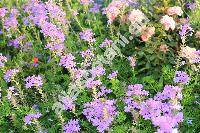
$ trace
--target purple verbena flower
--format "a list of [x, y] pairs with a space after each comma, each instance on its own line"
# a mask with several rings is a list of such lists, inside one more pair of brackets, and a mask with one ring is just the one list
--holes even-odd
[[7, 57], [3, 56], [1, 52], [0, 54], [0, 67], [4, 67], [4, 66], [7, 61]]
[[111, 74], [109, 74], [107, 78], [110, 79], [116, 78], [118, 74], [118, 71], [116, 71], [112, 72]]
[[107, 94], [111, 93], [113, 91], [110, 89], [106, 89], [106, 87], [102, 86], [101, 88], [100, 86], [100, 91], [98, 93], [98, 97], [100, 97]]
[[81, 39], [90, 43], [92, 43], [96, 41], [94, 37], [93, 39], [94, 34], [91, 29], [87, 29], [79, 33]]
[[86, 49], [88, 50], [82, 51], [80, 53], [83, 58], [90, 59], [94, 57], [94, 55], [90, 49]]
[[64, 66], [65, 68], [70, 69], [74, 68], [76, 66], [76, 62], [74, 62], [75, 57], [70, 53], [71, 54], [64, 55], [66, 56], [61, 56], [60, 63], [59, 64], [60, 66]]
[[85, 6], [88, 6], [90, 4], [95, 2], [92, 0], [80, 0], [80, 3]]
[[65, 36], [61, 29], [59, 28], [55, 25], [49, 22], [44, 22], [41, 26], [41, 33], [43, 33], [45, 37], [50, 37], [51, 39], [51, 41], [55, 41], [58, 42], [63, 43], [65, 39]]
[[196, 2], [191, 2], [193, 3], [187, 2], [186, 5], [187, 8], [193, 10], [197, 8], [197, 6]]
[[29, 76], [25, 79], [26, 83], [25, 87], [28, 89], [28, 88], [35, 87], [41, 88], [43, 84], [42, 79], [42, 78], [39, 74], [38, 76], [32, 75], [34, 76]]
[[4, 24], [4, 28], [7, 30], [16, 30], [18, 26], [18, 22], [16, 17], [15, 16], [11, 16], [11, 17], [6, 18]]
[[102, 5], [96, 3], [95, 2], [93, 7], [88, 10], [91, 12], [98, 13], [100, 8]]
[[94, 101], [90, 102], [84, 104], [84, 108], [83, 113], [86, 117], [92, 124], [94, 126], [96, 126], [99, 132], [104, 132], [104, 131], [109, 129], [109, 127], [117, 114], [115, 105], [115, 101], [114, 100], [100, 99], [95, 99]]
[[74, 101], [72, 98], [68, 97], [64, 97], [62, 100], [62, 101], [64, 105], [64, 109], [67, 110], [71, 110], [75, 108]]
[[127, 96], [138, 95], [138, 96], [143, 95], [147, 96], [149, 93], [148, 91], [142, 90], [143, 86], [142, 84], [136, 84], [134, 85], [129, 85], [128, 87], [128, 91], [126, 93]]
[[1, 8], [0, 9], [0, 18], [6, 17], [5, 16], [7, 12], [7, 9], [3, 7]]
[[102, 43], [102, 45], [101, 43], [99, 47], [102, 48], [108, 46], [112, 46], [110, 45], [114, 42], [113, 41], [106, 38], [105, 39]]
[[19, 48], [20, 44], [22, 44], [22, 42], [25, 37], [26, 36], [19, 36], [19, 37], [8, 42], [8, 46], [13, 46], [15, 48]]
[[19, 71], [18, 69], [10, 69], [6, 71], [4, 76], [4, 80], [7, 82], [11, 82], [11, 81], [14, 77]]
[[79, 121], [76, 119], [72, 119], [69, 121], [68, 122], [64, 127], [64, 133], [78, 133], [80, 130]]
[[29, 114], [25, 116], [25, 125], [28, 125], [26, 124], [30, 125], [32, 120], [40, 118], [42, 115], [42, 114], [38, 112], [34, 114]]
[[91, 70], [92, 77], [93, 77], [96, 78], [94, 77], [105, 75], [105, 69], [101, 66], [97, 66]]
[[181, 25], [180, 29], [182, 30], [179, 31], [179, 35], [182, 37], [186, 36], [189, 32], [190, 36], [192, 35], [193, 31], [192, 26], [191, 28], [190, 24], [183, 24], [185, 25]]
[[189, 75], [186, 73], [182, 71], [176, 71], [174, 79], [173, 79], [175, 83], [177, 83], [188, 84], [188, 83], [190, 79]]
[[56, 42], [48, 42], [50, 43], [46, 43], [48, 44], [44, 47], [47, 48], [51, 51], [54, 52], [59, 56], [61, 56], [65, 49], [65, 45], [61, 43], [62, 44], [60, 44]]
[[46, 6], [45, 6], [49, 13], [50, 18], [55, 19], [53, 20], [57, 20], [55, 21], [60, 23], [58, 24], [65, 25], [66, 25], [67, 21], [66, 17], [66, 13], [62, 10], [60, 6], [57, 5], [51, 1], [47, 1], [49, 2], [46, 2]]
[[103, 83], [99, 80], [95, 80], [91, 78], [87, 80], [86, 83], [86, 87], [90, 89], [94, 87], [96, 87], [102, 84]]

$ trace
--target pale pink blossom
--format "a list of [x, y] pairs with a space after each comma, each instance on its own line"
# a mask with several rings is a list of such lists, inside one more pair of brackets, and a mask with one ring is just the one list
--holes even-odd
[[142, 33], [141, 37], [142, 41], [148, 41], [150, 37], [154, 34], [155, 34], [155, 27], [146, 27], [146, 26], [142, 28]]
[[189, 62], [189, 63], [193, 64], [194, 63], [200, 62], [200, 55], [196, 49], [194, 48], [192, 48], [188, 46], [184, 47], [181, 48], [180, 56], [184, 58], [187, 58]]
[[133, 9], [128, 17], [128, 20], [133, 24], [137, 22], [143, 22], [141, 21], [145, 19], [145, 17], [144, 12], [143, 14], [140, 10], [136, 9], [138, 10]]
[[159, 50], [165, 53], [168, 51], [169, 51], [168, 46], [166, 44], [162, 44], [159, 46]]
[[181, 16], [183, 13], [182, 9], [180, 8], [182, 7], [175, 6], [173, 7], [169, 7], [167, 10], [167, 14], [171, 16], [172, 15], [176, 15]]
[[127, 3], [126, 1], [118, 0], [114, 0], [108, 5], [109, 6], [103, 9], [103, 14], [106, 14], [108, 18], [108, 23], [111, 24], [115, 19], [122, 11], [125, 7], [126, 7]]
[[175, 28], [176, 23], [175, 22], [173, 18], [168, 16], [169, 15], [165, 15], [165, 17], [164, 15], [160, 21], [162, 25], [163, 23], [163, 25], [166, 31], [167, 30], [168, 31], [170, 29], [174, 30]]
[[195, 35], [196, 38], [200, 39], [200, 31], [197, 31]]

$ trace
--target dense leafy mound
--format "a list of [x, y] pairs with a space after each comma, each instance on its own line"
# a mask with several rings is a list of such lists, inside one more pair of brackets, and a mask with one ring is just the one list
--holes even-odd
[[12, 132], [21, 133], [43, 132], [56, 133], [60, 132], [71, 133], [94, 133], [98, 132], [127, 133], [131, 132], [138, 133], [174, 133], [178, 132], [189, 133], [196, 133], [200, 132], [199, 124], [200, 112], [200, 104], [199, 98], [200, 78], [199, 74], [200, 66], [200, 28], [200, 1], [167, 0], [65, 0], [0, 0], [0, 7], [0, 126], [0, 133]]

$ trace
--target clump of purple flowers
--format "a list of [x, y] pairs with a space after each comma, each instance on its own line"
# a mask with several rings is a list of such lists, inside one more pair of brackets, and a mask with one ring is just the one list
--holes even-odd
[[182, 30], [179, 31], [179, 35], [182, 37], [186, 36], [188, 34], [191, 36], [193, 34], [193, 30], [191, 26], [189, 25], [191, 24], [183, 24], [185, 25], [181, 25], [180, 29]]
[[0, 18], [2, 18], [6, 15], [7, 11], [7, 9], [3, 7], [1, 8], [0, 9]]
[[112, 92], [112, 90], [111, 89], [107, 89], [107, 88], [103, 86], [99, 88], [101, 89], [100, 90], [97, 95], [99, 96], [97, 97], [99, 97], [103, 96]]
[[101, 66], [97, 66], [91, 70], [92, 77], [94, 77], [94, 78], [98, 76], [101, 76], [105, 74], [105, 69]]
[[136, 65], [136, 58], [134, 57], [129, 56], [128, 59], [130, 62], [131, 67], [134, 68]]
[[90, 4], [95, 2], [92, 0], [80, 0], [80, 3], [85, 6], [88, 6]]
[[33, 0], [29, 1], [25, 6], [24, 4], [24, 11], [29, 14], [31, 14], [27, 17], [27, 21], [30, 21], [31, 24], [39, 25], [39, 26], [43, 24], [48, 18], [46, 9], [45, 8], [45, 4], [40, 1]]
[[71, 54], [69, 54], [62, 56], [61, 57], [59, 65], [62, 66], [63, 66], [68, 69], [71, 69], [75, 67], [76, 66], [76, 62], [74, 62], [75, 57], [70, 53]]
[[173, 79], [175, 83], [179, 83], [186, 84], [189, 82], [190, 78], [190, 76], [186, 73], [182, 71], [176, 71], [174, 79]]
[[11, 82], [11, 81], [14, 77], [19, 71], [18, 69], [10, 69], [6, 71], [4, 76], [4, 80], [7, 82]]
[[16, 17], [13, 16], [11, 17], [6, 18], [4, 25], [5, 29], [10, 30], [10, 29], [15, 30], [17, 29], [18, 25], [18, 21], [17, 21]]
[[39, 74], [38, 76], [32, 75], [34, 76], [29, 76], [25, 79], [26, 83], [25, 87], [28, 89], [28, 88], [35, 87], [41, 88], [43, 84], [42, 79], [42, 78]]
[[75, 108], [74, 101], [72, 98], [68, 97], [64, 97], [62, 100], [62, 101], [64, 105], [64, 109], [67, 110], [71, 110]]
[[93, 7], [88, 10], [91, 12], [98, 13], [100, 9], [100, 8], [102, 5], [96, 3], [95, 2]]
[[125, 112], [130, 112], [135, 109], [139, 109], [140, 107], [139, 103], [141, 102], [142, 98], [142, 96], [146, 96], [150, 93], [148, 91], [142, 90], [143, 86], [142, 84], [136, 84], [134, 85], [130, 85], [129, 84], [128, 89], [126, 93], [126, 99], [125, 97], [124, 101], [126, 104], [125, 108]]
[[25, 116], [25, 125], [28, 125], [26, 124], [30, 125], [32, 120], [34, 120], [39, 118], [43, 115], [42, 114], [38, 112], [34, 114], [29, 114]]
[[7, 58], [6, 57], [1, 54], [3, 53], [0, 53], [0, 67], [4, 67], [5, 63], [6, 61], [7, 63]]
[[51, 1], [47, 1], [49, 2], [46, 2], [46, 6], [45, 6], [49, 13], [50, 18], [51, 18], [57, 21], [58, 22], [60, 23], [58, 24], [65, 25], [66, 25], [67, 21], [66, 17], [66, 13], [60, 8], [61, 7], [57, 5]]
[[41, 33], [43, 33], [45, 37], [50, 37], [52, 41], [60, 42], [64, 42], [65, 38], [65, 36], [62, 31], [61, 29], [60, 29], [55, 25], [49, 22], [44, 22], [41, 26]]
[[197, 8], [197, 3], [195, 2], [187, 2], [186, 5], [187, 8], [193, 10]]
[[101, 85], [103, 83], [99, 80], [94, 80], [93, 78], [89, 78], [86, 82], [87, 83], [85, 83], [87, 88], [91, 88], [90, 89]]
[[90, 49], [86, 49], [88, 50], [82, 51], [80, 53], [83, 58], [90, 59], [94, 57], [94, 55]]
[[109, 74], [107, 78], [110, 79], [116, 78], [118, 74], [118, 71], [116, 71], [112, 72], [111, 74]]
[[126, 93], [127, 96], [138, 95], [136, 96], [141, 96], [142, 95], [146, 96], [150, 93], [148, 91], [142, 90], [143, 86], [142, 84], [137, 84], [133, 85], [129, 85], [128, 87], [128, 91]]
[[99, 132], [104, 132], [104, 131], [109, 129], [109, 127], [117, 114], [115, 105], [115, 101], [114, 100], [100, 99], [95, 99], [94, 101], [90, 102], [84, 104], [84, 108], [83, 113], [86, 117], [88, 120], [88, 121], [92, 122], [93, 126], [96, 126]]
[[[139, 111], [139, 113], [143, 118], [147, 120], [151, 120], [154, 126], [158, 127], [160, 128], [156, 131], [160, 133], [167, 132], [172, 132], [173, 128], [175, 128], [182, 120], [183, 122], [183, 114], [182, 112], [178, 112], [181, 108], [181, 106], [178, 100], [181, 100], [182, 98], [181, 90], [183, 89], [178, 86], [174, 86], [166, 85], [164, 88], [163, 92], [159, 92], [152, 98], [145, 100], [140, 97], [139, 98], [139, 102], [137, 96], [148, 95], [147, 91], [141, 90], [143, 86], [141, 84], [137, 84], [135, 85], [130, 85], [126, 94], [128, 96], [127, 97], [124, 102], [128, 105], [124, 108], [126, 112], [131, 112], [134, 110]], [[174, 101], [176, 101], [178, 102], [174, 102]]]
[[77, 119], [72, 119], [69, 121], [68, 122], [64, 127], [64, 133], [77, 133], [81, 130], [80, 129], [79, 123]]
[[61, 43], [62, 44], [60, 44], [56, 42], [50, 42], [46, 44], [45, 48], [47, 48], [51, 51], [54, 52], [59, 56], [61, 56], [63, 53], [65, 49], [65, 45]]
[[94, 34], [91, 29], [87, 29], [79, 33], [81, 39], [90, 43], [92, 43], [96, 41], [94, 37], [93, 39]]
[[17, 37], [17, 38], [10, 41], [9, 40], [8, 46], [13, 46], [15, 48], [19, 48], [20, 44], [22, 44], [22, 42], [25, 37], [26, 36], [21, 36]]
[[101, 43], [99, 47], [102, 48], [108, 46], [112, 46], [110, 45], [114, 42], [113, 41], [106, 38], [105, 39], [102, 43], [102, 45]]

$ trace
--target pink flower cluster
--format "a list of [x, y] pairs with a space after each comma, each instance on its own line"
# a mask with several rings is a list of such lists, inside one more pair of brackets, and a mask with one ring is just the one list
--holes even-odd
[[199, 50], [197, 50], [194, 48], [192, 48], [188, 46], [184, 47], [181, 48], [180, 56], [187, 59], [188, 60], [190, 64], [197, 63], [199, 63], [200, 61], [200, 54]]
[[103, 9], [103, 14], [106, 14], [108, 18], [108, 23], [111, 24], [122, 11], [127, 5], [127, 2], [123, 0], [114, 0], [108, 5], [109, 6]]
[[181, 16], [183, 13], [182, 9], [180, 8], [182, 7], [175, 6], [174, 7], [170, 7], [167, 9], [167, 13], [169, 16], [176, 15]]
[[141, 37], [142, 41], [148, 41], [150, 37], [154, 34], [155, 34], [155, 27], [146, 27], [146, 26], [142, 28], [142, 33]]
[[165, 15], [165, 17], [164, 15], [160, 21], [162, 25], [163, 23], [163, 25], [165, 29], [166, 30], [170, 30], [168, 29], [174, 30], [175, 28], [176, 23], [175, 22], [173, 18], [168, 16], [169, 15]]
[[137, 22], [142, 22], [145, 18], [145, 17], [144, 13], [137, 9], [133, 9], [130, 13], [128, 17], [128, 20], [132, 23], [130, 24], [135, 24]]

